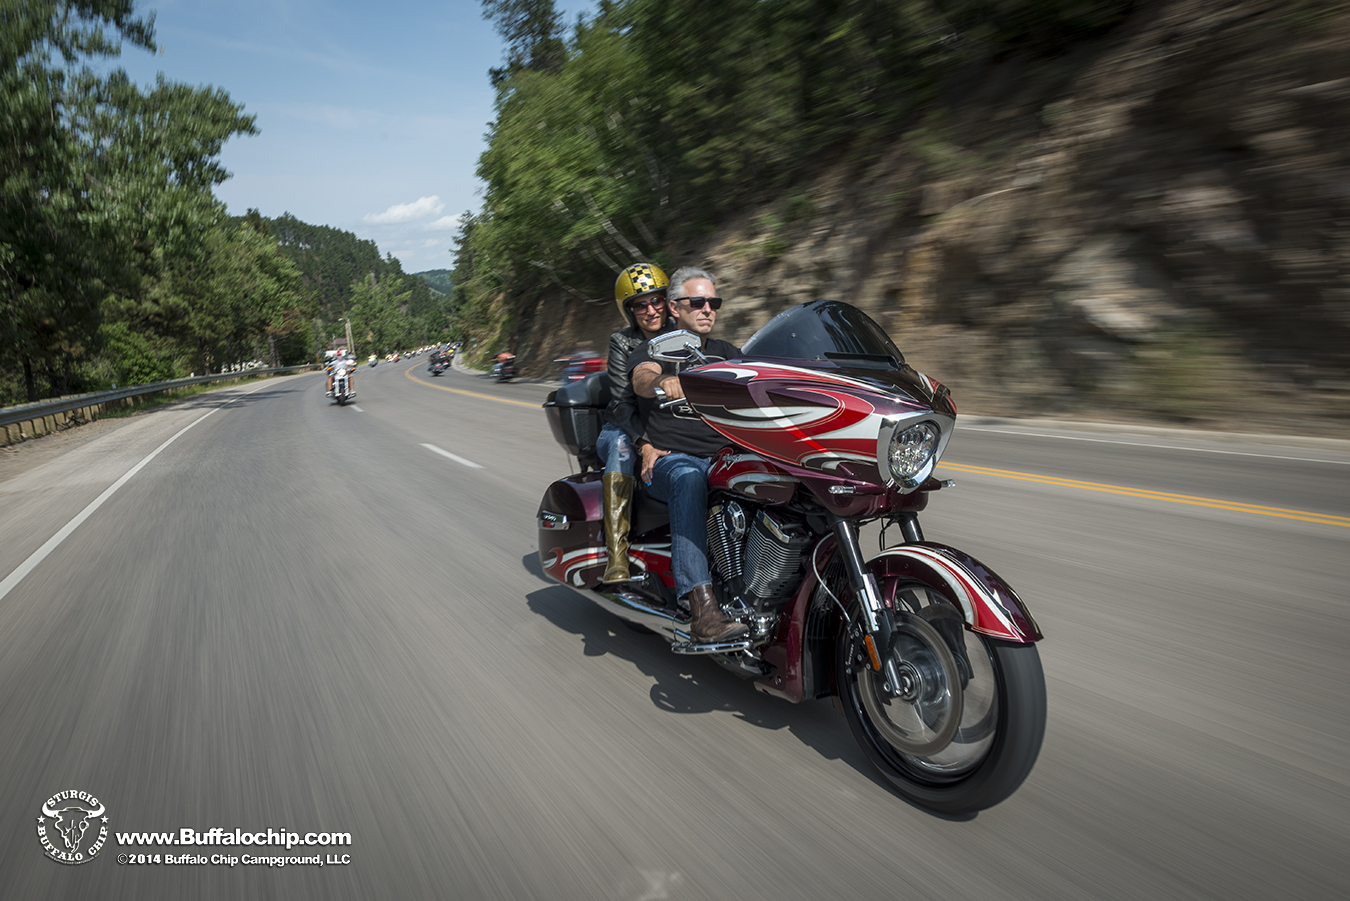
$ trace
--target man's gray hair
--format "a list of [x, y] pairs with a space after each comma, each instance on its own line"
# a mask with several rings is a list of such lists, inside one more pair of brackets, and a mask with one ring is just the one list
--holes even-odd
[[710, 273], [703, 269], [686, 265], [676, 270], [670, 279], [667, 297], [671, 300], [686, 296], [684, 286], [688, 281], [699, 278], [708, 279], [716, 288], [716, 278]]

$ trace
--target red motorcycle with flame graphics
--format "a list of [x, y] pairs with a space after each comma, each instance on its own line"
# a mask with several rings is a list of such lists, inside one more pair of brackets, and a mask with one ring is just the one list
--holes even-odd
[[[740, 359], [701, 364], [700, 341], [688, 332], [672, 332], [652, 340], [653, 357], [696, 364], [679, 375], [686, 402], [730, 444], [713, 458], [708, 479], [707, 546], [715, 593], [725, 612], [749, 626], [749, 635], [720, 645], [692, 642], [689, 610], [674, 595], [667, 505], [639, 492], [631, 512], [630, 583], [602, 584], [607, 557], [603, 528], [600, 462], [593, 451], [608, 397], [604, 373], [557, 390], [545, 405], [555, 437], [580, 462], [582, 471], [550, 485], [537, 518], [541, 564], [548, 575], [631, 623], [665, 636], [676, 654], [704, 654], [765, 692], [794, 701], [833, 697], [870, 762], [900, 794], [932, 810], [952, 814], [975, 812], [1005, 800], [1027, 777], [1039, 753], [1047, 714], [1044, 679], [1035, 642], [1042, 637], [1029, 611], [1010, 586], [970, 554], [924, 538], [917, 518], [933, 492], [952, 485], [931, 475], [953, 432], [956, 412], [946, 388], [910, 367], [885, 332], [860, 310], [824, 299], [791, 308], [775, 317], [744, 345]], [[877, 521], [899, 533], [900, 541], [866, 561], [859, 543], [860, 526]]]

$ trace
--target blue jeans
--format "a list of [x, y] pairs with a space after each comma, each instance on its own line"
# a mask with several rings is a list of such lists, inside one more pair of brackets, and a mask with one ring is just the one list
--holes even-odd
[[629, 476], [634, 476], [637, 455], [626, 432], [612, 424], [605, 424], [596, 441], [596, 453], [604, 462], [604, 473], [619, 472]]
[[650, 495], [669, 504], [672, 541], [672, 566], [677, 596], [682, 597], [697, 586], [712, 583], [707, 556], [707, 476], [711, 459], [680, 453], [670, 453], [658, 459], [654, 464], [652, 480], [648, 488]]

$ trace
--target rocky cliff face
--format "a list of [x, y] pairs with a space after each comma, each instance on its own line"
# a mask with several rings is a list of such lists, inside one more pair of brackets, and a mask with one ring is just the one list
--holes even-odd
[[[950, 386], [963, 411], [1146, 418], [1268, 429], [1350, 433], [1350, 9], [1342, 3], [1178, 2], [1141, 5], [1122, 29], [1074, 58], [1032, 68], [1015, 60], [969, 75], [950, 87], [945, 114], [929, 116], [880, 152], [844, 154], [823, 164], [813, 180], [671, 256], [715, 271], [727, 299], [718, 331], [741, 341], [781, 308], [818, 297], [845, 299], [863, 308], [891, 332], [912, 363]], [[521, 343], [537, 361], [564, 351], [580, 337], [601, 342], [618, 321], [612, 307], [571, 303], [563, 316], [533, 321]]]

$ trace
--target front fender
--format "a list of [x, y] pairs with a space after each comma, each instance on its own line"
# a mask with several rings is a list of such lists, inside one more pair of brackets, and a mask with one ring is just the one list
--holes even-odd
[[893, 602], [895, 586], [901, 581], [918, 581], [944, 593], [959, 604], [966, 622], [973, 631], [998, 639], [1020, 643], [1031, 643], [1041, 639], [1042, 635], [1032, 615], [1012, 588], [988, 567], [961, 551], [935, 542], [921, 542], [889, 548], [868, 562], [867, 569], [876, 579], [886, 602]]

